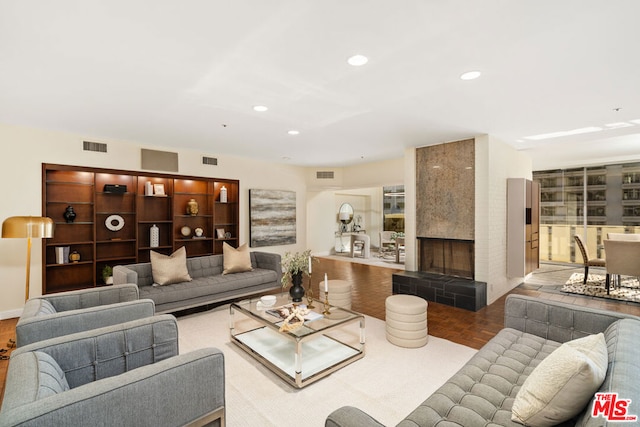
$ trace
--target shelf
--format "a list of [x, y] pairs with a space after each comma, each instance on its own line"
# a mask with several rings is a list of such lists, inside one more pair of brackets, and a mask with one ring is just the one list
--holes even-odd
[[77, 267], [82, 265], [93, 264], [93, 260], [87, 260], [83, 261], [73, 262], [61, 264], [56, 263], [50, 264], [46, 264], [46, 268], [52, 267], [56, 268], [73, 267]]
[[[55, 236], [42, 246], [43, 278], [43, 294], [65, 290], [86, 288], [98, 285], [101, 280], [101, 270], [104, 266], [149, 261], [150, 251], [155, 250], [168, 255], [180, 247], [187, 246], [189, 257], [219, 253], [222, 243], [214, 243], [215, 221], [234, 235], [238, 236], [240, 188], [238, 180], [131, 171], [51, 164], [42, 164], [42, 208], [44, 214], [54, 219], [57, 228]], [[73, 264], [54, 264], [56, 248], [68, 246], [80, 253], [82, 262], [73, 265], [77, 268], [66, 268]], [[104, 225], [106, 218], [112, 215], [121, 215], [126, 222], [120, 231], [109, 231]], [[191, 236], [184, 237], [178, 233], [183, 226], [202, 228], [209, 237], [195, 238]], [[151, 247], [148, 229], [154, 224], [160, 228], [160, 246]], [[148, 183], [164, 185], [165, 195], [144, 194]], [[189, 199], [196, 199], [201, 210], [198, 215], [189, 215], [185, 209]], [[77, 214], [76, 222], [67, 223], [63, 216], [67, 205], [73, 206]], [[125, 193], [103, 191], [105, 184], [126, 186]], [[219, 203], [219, 190], [223, 185], [228, 189], [229, 202]], [[223, 240], [238, 242], [235, 238]]]

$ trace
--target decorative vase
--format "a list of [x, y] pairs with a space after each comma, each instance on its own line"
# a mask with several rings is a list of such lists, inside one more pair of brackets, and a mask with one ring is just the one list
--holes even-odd
[[303, 281], [303, 275], [302, 271], [292, 275], [291, 280], [292, 278], [292, 284], [290, 288], [289, 293], [291, 297], [293, 302], [301, 302], [305, 294], [305, 290], [302, 285]]
[[227, 190], [225, 186], [221, 186], [223, 187], [220, 190], [220, 202], [223, 203], [227, 203]]
[[153, 225], [150, 229], [150, 247], [154, 248], [159, 246], [159, 228], [155, 225], [157, 224], [153, 224]]
[[186, 208], [187, 214], [189, 214], [192, 216], [196, 216], [198, 213], [199, 209], [198, 204], [196, 200], [192, 198], [187, 202], [187, 206]]
[[77, 215], [76, 214], [73, 207], [69, 205], [65, 210], [64, 214], [63, 215], [67, 223], [73, 223]]

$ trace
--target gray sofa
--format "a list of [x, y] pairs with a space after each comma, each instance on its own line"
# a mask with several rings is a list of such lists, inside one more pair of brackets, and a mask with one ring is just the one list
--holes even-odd
[[[617, 312], [594, 309], [518, 295], [509, 295], [506, 300], [505, 313], [505, 328], [501, 331], [470, 359], [467, 364], [397, 425], [402, 427], [429, 426], [522, 426], [510, 420], [515, 396], [526, 378], [541, 361], [564, 342], [600, 332], [604, 333], [608, 351], [608, 368], [600, 392], [617, 392], [620, 398], [631, 399], [627, 413], [640, 416], [640, 356], [637, 343], [640, 332], [640, 318]], [[373, 417], [353, 407], [345, 406], [331, 413], [324, 424], [329, 427], [366, 426], [382, 426]], [[611, 424], [601, 416], [595, 418], [591, 417], [592, 400], [578, 416], [563, 425], [600, 426]], [[419, 393], [419, 390], [407, 390], [408, 393]]]
[[257, 252], [250, 252], [252, 271], [222, 275], [223, 267], [223, 255], [215, 255], [187, 258], [187, 268], [192, 281], [160, 286], [154, 286], [152, 274], [151, 263], [142, 263], [113, 267], [114, 284], [134, 283], [139, 287], [140, 298], [152, 299], [155, 303], [156, 313], [167, 313], [217, 302], [225, 301], [258, 293], [264, 291], [280, 288], [282, 274], [280, 254]]
[[102, 287], [50, 294], [31, 298], [27, 301], [16, 327], [16, 342], [18, 347], [42, 340], [117, 324], [154, 315], [155, 310], [153, 301], [146, 299], [140, 301], [137, 287], [132, 284]]
[[172, 315], [161, 315], [42, 341], [17, 349], [11, 354], [0, 416], [0, 427], [17, 426], [149, 426], [224, 425], [225, 401], [224, 358], [223, 353], [213, 347], [178, 355], [178, 324]]

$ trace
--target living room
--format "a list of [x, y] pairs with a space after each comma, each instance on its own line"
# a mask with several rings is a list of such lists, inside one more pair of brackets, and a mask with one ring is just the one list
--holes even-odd
[[[239, 243], [250, 242], [249, 189], [295, 191], [295, 244], [252, 249], [281, 254], [308, 250], [318, 257], [332, 253], [338, 224], [336, 205], [356, 189], [405, 185], [406, 219], [405, 269], [417, 270], [416, 209], [420, 196], [416, 186], [416, 150], [471, 138], [475, 140], [475, 278], [487, 284], [487, 305], [500, 301], [524, 279], [506, 275], [507, 252], [506, 179], [515, 177], [531, 179], [533, 171], [639, 161], [637, 128], [640, 110], [635, 94], [637, 60], [618, 50], [638, 32], [632, 18], [638, 6], [625, 1], [626, 14], [590, 3], [576, 19], [578, 4], [507, 6], [513, 20], [504, 18], [500, 1], [484, 7], [465, 2], [460, 14], [453, 5], [436, 7], [415, 2], [400, 12], [397, 7], [377, 3], [370, 22], [348, 30], [347, 18], [359, 17], [368, 4], [317, 6], [284, 3], [273, 6], [248, 4], [229, 11], [230, 23], [210, 5], [199, 5], [205, 13], [190, 21], [192, 12], [168, 4], [154, 11], [159, 21], [145, 21], [148, 5], [100, 6], [101, 13], [85, 5], [71, 18], [45, 5], [39, 12], [4, 2], [2, 8], [25, 25], [5, 26], [19, 40], [41, 36], [40, 42], [6, 47], [9, 67], [0, 73], [0, 139], [5, 154], [0, 160], [3, 199], [0, 218], [43, 214], [43, 163], [155, 173], [167, 172], [140, 166], [142, 148], [174, 153], [179, 161], [175, 174], [240, 181]], [[23, 239], [0, 239], [0, 269], [3, 278], [0, 319], [19, 318], [24, 305], [25, 243]], [[35, 238], [31, 254], [31, 297], [41, 295], [43, 241]], [[345, 60], [365, 44], [370, 63], [354, 69]], [[325, 66], [329, 58], [341, 64], [304, 82], [299, 77]], [[329, 37], [325, 25], [334, 21], [348, 36]], [[478, 68], [484, 74], [474, 81], [459, 80], [460, 73]], [[83, 141], [106, 144], [106, 153], [83, 150]], [[591, 46], [606, 55], [608, 65], [593, 64]], [[166, 30], [176, 24], [174, 13], [186, 21], [175, 34]], [[177, 37], [180, 32], [193, 34], [193, 28], [202, 29], [204, 36]], [[400, 59], [416, 52], [430, 52], [419, 59]], [[265, 113], [251, 110], [262, 102], [270, 107]], [[148, 35], [136, 27], [139, 22], [149, 22]], [[217, 159], [217, 165], [203, 164], [203, 156]], [[307, 49], [314, 46], [325, 55], [310, 55]], [[284, 43], [298, 35], [302, 40], [290, 46]], [[580, 80], [573, 77], [585, 68], [590, 70]], [[462, 32], [453, 39], [451, 22]], [[319, 178], [318, 172], [331, 172], [332, 178]], [[123, 31], [108, 30], [120, 22]], [[341, 10], [345, 16], [334, 18], [333, 11]], [[306, 61], [288, 58], [289, 51]], [[529, 64], [536, 54], [540, 64]], [[233, 54], [245, 48], [241, 59]], [[563, 129], [567, 134], [548, 136]], [[611, 30], [604, 38], [602, 27]]]

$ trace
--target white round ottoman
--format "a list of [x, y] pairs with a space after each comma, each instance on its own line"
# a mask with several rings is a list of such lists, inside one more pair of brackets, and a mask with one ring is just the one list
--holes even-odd
[[421, 347], [427, 344], [428, 339], [427, 316], [427, 309], [428, 305], [427, 301], [419, 297], [410, 295], [394, 295], [387, 297], [385, 302], [386, 314], [385, 327], [386, 325], [386, 337], [389, 342], [400, 347], [415, 348]]
[[[348, 309], [351, 310], [351, 284], [344, 280], [332, 279], [334, 280], [328, 280], [329, 300], [330, 305]], [[324, 293], [325, 284], [324, 280], [319, 283], [319, 292], [318, 299], [323, 302], [325, 301], [325, 291]]]

